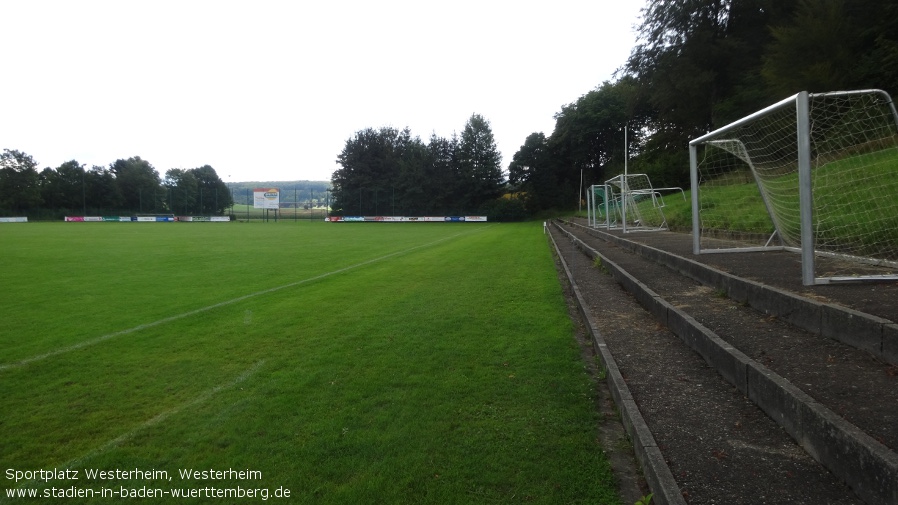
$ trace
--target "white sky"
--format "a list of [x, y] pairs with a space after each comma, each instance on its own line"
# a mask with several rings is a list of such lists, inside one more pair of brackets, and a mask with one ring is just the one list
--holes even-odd
[[531, 132], [552, 133], [555, 113], [607, 80], [625, 62], [635, 42], [634, 27], [647, 0], [462, 0], [439, 2], [424, 0], [210, 1], [188, 0], [0, 0], [0, 148], [16, 149], [31, 155], [43, 169], [74, 159], [89, 167], [136, 155], [148, 161], [163, 175], [170, 168], [195, 168], [209, 163], [225, 182], [272, 180], [329, 180], [346, 141], [362, 128], [408, 127], [426, 143], [433, 132], [444, 138], [461, 132], [473, 112], [490, 121], [505, 168]]

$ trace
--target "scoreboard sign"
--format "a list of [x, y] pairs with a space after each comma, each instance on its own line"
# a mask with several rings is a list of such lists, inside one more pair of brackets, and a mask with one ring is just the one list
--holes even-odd
[[279, 209], [279, 188], [255, 188], [253, 191], [254, 199], [253, 197], [254, 208], [261, 209]]

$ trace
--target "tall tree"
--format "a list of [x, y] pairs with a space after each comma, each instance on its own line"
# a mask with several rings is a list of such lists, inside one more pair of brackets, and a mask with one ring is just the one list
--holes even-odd
[[38, 163], [29, 155], [17, 150], [4, 149], [0, 157], [0, 208], [17, 213], [34, 209], [42, 203], [39, 184], [40, 176], [37, 170]]
[[821, 92], [865, 88], [881, 88], [892, 93], [898, 92], [898, 0], [886, 0], [877, 3], [874, 9], [864, 0], [800, 0], [793, 16], [783, 16], [771, 29], [773, 38], [764, 56], [763, 76], [774, 93], [786, 96], [802, 91]]
[[774, 40], [768, 47], [764, 59], [763, 74], [772, 89], [784, 97], [800, 91], [822, 92], [845, 89], [853, 79], [851, 70], [854, 66], [861, 47], [861, 33], [848, 15], [845, 0], [802, 0], [795, 15], [788, 23], [775, 26], [772, 30]]
[[65, 162], [55, 169], [47, 168], [41, 171], [41, 193], [45, 208], [55, 209], [86, 211], [86, 185], [85, 168], [75, 160]]
[[193, 172], [194, 171], [177, 168], [167, 170], [163, 184], [168, 189], [168, 205], [172, 212], [177, 214], [190, 215], [196, 211], [199, 194], [197, 179]]
[[690, 139], [741, 117], [773, 102], [761, 76], [762, 59], [765, 49], [771, 40], [770, 23], [788, 16], [795, 8], [796, 0], [651, 0], [642, 12], [642, 21], [638, 29], [639, 39], [623, 70], [626, 76], [631, 76], [638, 85], [636, 109], [648, 113], [640, 131], [644, 136], [638, 144], [643, 172], [650, 173], [654, 182], [667, 185], [682, 185], [688, 182], [688, 164], [685, 147]]
[[449, 139], [432, 134], [427, 145], [427, 160], [421, 177], [423, 181], [421, 197], [425, 200], [421, 213], [438, 215], [443, 214], [452, 214], [450, 210], [455, 206], [453, 202], [454, 188], [457, 183], [456, 176], [457, 155], [459, 142], [458, 136], [454, 133]]
[[232, 204], [232, 199], [227, 186], [220, 178], [212, 167], [208, 165], [203, 166], [191, 170], [197, 182], [198, 187], [200, 191], [199, 213], [204, 214], [221, 214]]
[[556, 177], [547, 138], [542, 132], [534, 132], [527, 137], [524, 143], [514, 155], [508, 168], [509, 178], [509, 184], [514, 192], [523, 194], [528, 208], [531, 212], [550, 208], [556, 206], [562, 199]]
[[85, 175], [86, 184], [87, 212], [99, 214], [105, 213], [111, 213], [123, 210], [124, 200], [114, 175], [110, 169], [105, 167], [94, 165]]
[[488, 201], [501, 196], [505, 179], [501, 166], [501, 155], [498, 150], [489, 122], [482, 116], [475, 113], [468, 120], [461, 134], [457, 158], [457, 169], [460, 183], [457, 189], [457, 202], [460, 206], [456, 211], [460, 213], [476, 211], [479, 207]]
[[864, 48], [859, 57], [854, 71], [857, 81], [854, 85], [860, 88], [878, 88], [886, 90], [894, 97], [898, 94], [898, 0], [884, 0], [877, 2], [875, 8], [871, 8], [868, 2], [861, 0], [853, 0], [848, 8], [855, 20], [854, 25], [861, 29]]
[[462, 135], [447, 139], [432, 135], [429, 144], [424, 144], [419, 137], [413, 137], [407, 128], [401, 131], [387, 126], [377, 130], [370, 128], [360, 131], [347, 141], [337, 160], [341, 167], [331, 176], [334, 213], [346, 215], [365, 215], [386, 214], [395, 212], [406, 215], [461, 214], [479, 211], [483, 204], [502, 195], [504, 176], [500, 166], [501, 158], [488, 122], [481, 116], [474, 114], [468, 122]]
[[793, 10], [794, 0], [653, 0], [643, 10], [642, 22], [638, 30], [639, 41], [625, 65], [625, 71], [636, 78], [647, 93], [643, 94], [655, 108], [660, 129], [670, 132], [677, 129], [682, 141], [733, 120], [757, 108], [757, 101], [764, 96], [757, 92], [760, 84], [758, 78], [764, 48], [770, 39], [768, 24]]
[[[596, 89], [579, 98], [575, 103], [563, 107], [561, 112], [556, 115], [556, 127], [550, 140], [555, 152], [564, 155], [572, 172], [566, 176], [579, 178], [580, 170], [588, 180], [604, 180], [606, 173], [614, 173], [614, 167], [623, 165], [624, 137], [624, 128], [632, 121], [637, 121], [633, 117], [630, 96], [631, 91], [624, 80], [617, 83], [606, 82]], [[639, 130], [638, 126], [634, 130]]]
[[396, 151], [398, 167], [397, 173], [383, 184], [383, 199], [378, 198], [377, 202], [376, 211], [381, 214], [398, 212], [402, 214], [419, 215], [424, 213], [431, 202], [433, 186], [433, 180], [429, 177], [428, 170], [430, 163], [430, 153], [419, 137], [411, 137], [407, 129], [397, 140]]
[[148, 213], [154, 213], [164, 208], [164, 192], [161, 187], [161, 182], [158, 174], [153, 166], [147, 161], [137, 156], [126, 159], [119, 159], [110, 165], [110, 171], [113, 173], [127, 209], [135, 212]]
[[[408, 128], [400, 131], [390, 127], [384, 127], [378, 130], [370, 128], [357, 132], [353, 138], [347, 140], [343, 150], [338, 157], [337, 162], [342, 167], [335, 171], [332, 177], [335, 212], [347, 214], [373, 215], [389, 208], [395, 187], [406, 189], [400, 176], [407, 178], [418, 168], [410, 165], [412, 154], [420, 149], [421, 141], [416, 137], [412, 137]], [[399, 196], [399, 200], [410, 206], [411, 201]]]

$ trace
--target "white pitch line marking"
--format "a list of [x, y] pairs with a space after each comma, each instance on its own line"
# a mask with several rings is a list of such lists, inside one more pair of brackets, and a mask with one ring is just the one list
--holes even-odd
[[434, 245], [464, 235], [460, 233], [442, 239], [385, 255], [329, 272], [305, 279], [245, 295], [229, 300], [140, 325], [108, 334], [65, 347], [10, 363], [0, 364], [0, 372], [8, 369], [22, 367], [38, 361], [95, 345], [114, 338], [157, 326], [256, 297], [315, 281], [416, 250]]
[[[221, 384], [205, 391], [192, 399], [173, 408], [156, 415], [133, 429], [115, 438], [79, 457], [56, 467], [65, 470], [121, 444], [130, 439], [140, 431], [161, 423], [169, 417], [182, 411], [200, 404], [208, 400], [221, 391], [232, 388], [246, 380], [260, 369], [264, 363], [264, 359], [258, 361], [244, 371], [233, 380], [227, 383]], [[24, 481], [17, 485], [18, 488], [38, 481], [34, 479], [30, 481]], [[5, 502], [5, 496], [0, 496], [0, 503]]]

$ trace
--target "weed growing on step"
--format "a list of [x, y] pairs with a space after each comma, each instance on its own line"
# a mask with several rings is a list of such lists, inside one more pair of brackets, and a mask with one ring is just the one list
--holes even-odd
[[594, 259], [593, 263], [595, 267], [607, 275], [610, 275], [610, 272], [608, 268], [602, 261], [602, 257], [597, 255]]
[[650, 505], [653, 495], [652, 493], [648, 494], [648, 495], [644, 496], [634, 503], [634, 505]]

